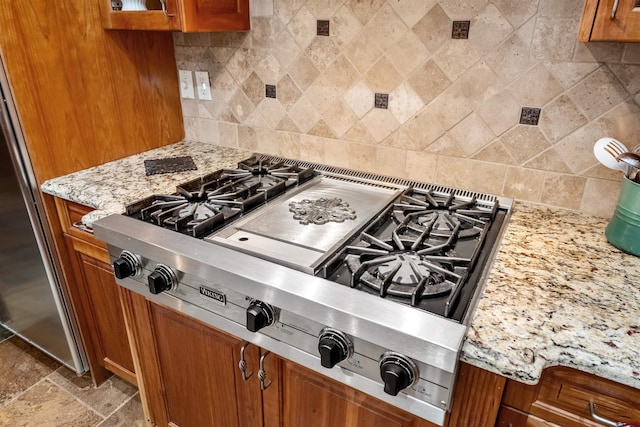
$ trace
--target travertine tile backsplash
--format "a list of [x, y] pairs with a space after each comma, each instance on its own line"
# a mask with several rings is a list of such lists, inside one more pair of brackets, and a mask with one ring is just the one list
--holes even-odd
[[[210, 72], [213, 101], [182, 100], [187, 138], [285, 156], [497, 194], [611, 217], [622, 176], [601, 166], [592, 154], [593, 143], [602, 136], [613, 136], [631, 147], [640, 144], [640, 43], [577, 43], [577, 31], [585, 0], [252, 0], [252, 31], [244, 33], [174, 34], [178, 69]], [[523, 107], [540, 109], [538, 125], [519, 124]], [[470, 21], [468, 39], [452, 38], [453, 21]], [[374, 108], [375, 94], [383, 104], [387, 95], [388, 109]], [[276, 85], [276, 98], [266, 97], [266, 85]], [[326, 24], [329, 20], [329, 37], [316, 34], [326, 30]], [[455, 32], [462, 35], [464, 24]]]

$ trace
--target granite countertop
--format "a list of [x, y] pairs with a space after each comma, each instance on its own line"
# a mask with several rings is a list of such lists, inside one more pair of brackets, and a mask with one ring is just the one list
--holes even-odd
[[[640, 258], [622, 253], [607, 242], [603, 234], [608, 220], [569, 211], [549, 208], [522, 202], [516, 202], [499, 250], [472, 319], [461, 353], [461, 360], [471, 364], [525, 383], [536, 383], [545, 367], [560, 365], [571, 367], [638, 388], [640, 382]], [[110, 214], [124, 212], [125, 205], [154, 193], [172, 193], [178, 184], [220, 168], [233, 166], [239, 161], [251, 156], [251, 152], [221, 147], [191, 141], [185, 141], [47, 181], [41, 186], [44, 192], [97, 209], [83, 218], [85, 225]], [[170, 174], [146, 176], [143, 159], [192, 156], [198, 170]]]

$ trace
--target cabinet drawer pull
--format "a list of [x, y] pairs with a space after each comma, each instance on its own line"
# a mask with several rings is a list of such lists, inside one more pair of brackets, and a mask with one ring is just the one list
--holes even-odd
[[262, 391], [266, 390], [269, 386], [271, 384], [271, 380], [267, 382], [267, 373], [264, 369], [264, 362], [265, 358], [269, 355], [270, 351], [266, 351], [260, 358], [259, 363], [259, 367], [258, 376], [260, 380], [260, 386]]
[[610, 19], [613, 20], [615, 19], [617, 12], [619, 4], [619, 0], [615, 0], [612, 9]]
[[625, 423], [615, 422], [602, 417], [596, 414], [596, 407], [595, 403], [591, 402], [589, 402], [589, 409], [591, 417], [595, 420], [605, 425], [615, 427], [625, 426], [626, 424]]
[[246, 381], [252, 376], [253, 372], [246, 373], [247, 367], [247, 363], [244, 357], [244, 353], [246, 349], [250, 344], [249, 342], [245, 342], [243, 346], [241, 347], [240, 352], [240, 357], [239, 368], [242, 374], [242, 378], [245, 382]]
[[73, 222], [72, 225], [73, 227], [85, 232], [92, 234], [94, 233], [93, 228], [90, 227], [84, 224], [80, 221], [76, 221], [78, 222]]
[[161, 5], [164, 16], [168, 18], [173, 17], [176, 15], [174, 14], [170, 14], [167, 12], [166, 5], [166, 0], [160, 0]]

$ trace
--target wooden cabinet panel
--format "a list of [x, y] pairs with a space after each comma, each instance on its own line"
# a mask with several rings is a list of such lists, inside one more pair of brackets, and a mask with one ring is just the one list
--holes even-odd
[[250, 29], [249, 0], [166, 0], [166, 14], [161, 9], [160, 2], [147, 2], [150, 11], [114, 11], [111, 6], [111, 0], [100, 0], [102, 4], [103, 26], [108, 29], [145, 30], [168, 31], [199, 32], [244, 31]]
[[[634, 11], [636, 0], [587, 0], [579, 30], [579, 40], [583, 42], [594, 41], [640, 42], [640, 10]], [[612, 14], [615, 4], [617, 4], [617, 9], [612, 19]]]

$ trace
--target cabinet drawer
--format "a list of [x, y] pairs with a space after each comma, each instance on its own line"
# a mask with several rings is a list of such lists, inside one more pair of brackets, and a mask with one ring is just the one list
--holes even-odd
[[593, 375], [566, 368], [557, 367], [549, 369], [543, 374], [537, 399], [532, 405], [530, 413], [548, 420], [558, 419], [551, 415], [556, 414], [574, 420], [579, 425], [602, 425], [594, 420], [590, 412], [590, 403], [595, 404], [595, 411], [597, 415], [612, 421], [625, 423], [640, 422], [640, 390], [597, 377]]
[[84, 240], [89, 243], [106, 249], [106, 245], [94, 237], [91, 229], [82, 224], [82, 217], [95, 209], [91, 207], [86, 206], [66, 200], [60, 199], [56, 197], [55, 201], [63, 232], [74, 237]]

